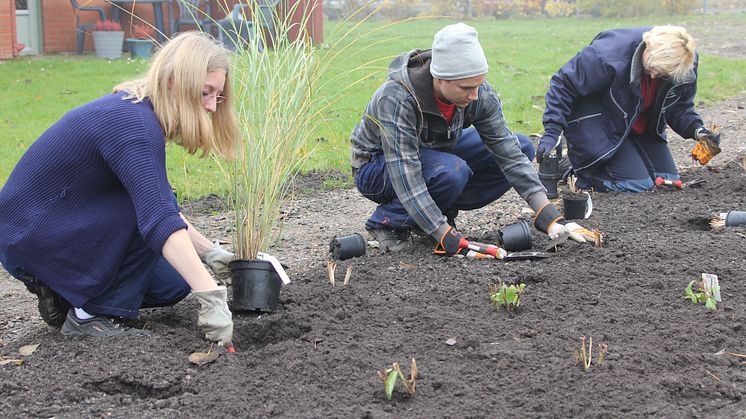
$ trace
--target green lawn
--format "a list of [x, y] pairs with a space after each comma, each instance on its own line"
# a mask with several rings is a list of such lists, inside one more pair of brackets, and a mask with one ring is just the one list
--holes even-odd
[[[673, 23], [690, 27], [695, 36], [697, 26], [717, 25], [725, 19], [746, 25], [746, 15], [698, 16], [633, 19], [535, 20], [481, 20], [470, 23], [477, 28], [490, 65], [488, 80], [499, 93], [504, 105], [506, 117], [513, 130], [526, 133], [540, 132], [543, 98], [551, 75], [601, 30], [620, 27]], [[11, 170], [29, 144], [68, 110], [109, 92], [113, 85], [145, 71], [147, 63], [123, 60], [110, 62], [91, 57], [51, 56], [43, 58], [0, 61], [0, 91], [6, 92], [0, 101], [0, 185], [4, 184]], [[366, 36], [355, 44], [355, 49], [339, 58], [329, 73], [330, 92], [342, 94], [324, 129], [309, 140], [309, 148], [315, 149], [305, 169], [334, 169], [347, 170], [349, 153], [348, 138], [371, 94], [385, 78], [388, 61], [398, 53], [415, 48], [428, 48], [436, 31], [453, 20], [419, 20], [391, 25], [380, 21], [367, 22], [358, 30]], [[210, 193], [225, 194], [229, 184], [223, 177], [217, 160], [186, 155], [179, 146], [170, 146], [168, 161], [170, 180], [183, 198], [196, 198]], [[697, 102], [705, 104], [746, 93], [746, 60], [730, 60], [702, 54]], [[331, 44], [342, 26], [326, 23], [327, 42]], [[359, 66], [364, 68], [350, 72]]]

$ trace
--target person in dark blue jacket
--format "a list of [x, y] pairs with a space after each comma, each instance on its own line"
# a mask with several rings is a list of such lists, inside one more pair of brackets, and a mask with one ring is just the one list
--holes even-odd
[[599, 33], [590, 43], [553, 75], [545, 98], [546, 108], [543, 118], [544, 132], [537, 148], [537, 161], [551, 154], [560, 144], [562, 134], [566, 139], [568, 156], [581, 188], [602, 191], [642, 192], [653, 188], [655, 177], [674, 180], [680, 177], [667, 143], [666, 125], [685, 138], [699, 139], [706, 136], [718, 143], [719, 137], [708, 130], [693, 105], [696, 92], [698, 58], [693, 39], [683, 27], [667, 25], [657, 27], [616, 29]]
[[136, 317], [140, 308], [173, 305], [191, 293], [200, 301], [199, 324], [208, 340], [230, 343], [233, 329], [232, 316], [227, 305], [227, 290], [219, 286], [199, 259], [216, 267], [232, 254], [213, 245], [182, 217], [166, 175], [166, 141], [175, 141], [190, 152], [217, 153], [231, 159], [240, 134], [231, 103], [228, 52], [211, 37], [196, 33], [183, 33], [165, 44], [155, 55], [146, 76], [116, 86], [113, 93], [71, 110], [39, 137], [22, 156], [0, 192], [0, 262], [9, 273], [21, 281], [39, 298], [39, 310], [44, 320], [68, 336], [110, 336], [143, 334], [143, 330], [123, 328], [112, 319], [119, 317]]

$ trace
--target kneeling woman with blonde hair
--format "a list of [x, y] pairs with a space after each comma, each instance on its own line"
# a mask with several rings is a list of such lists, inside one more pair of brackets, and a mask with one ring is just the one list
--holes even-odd
[[114, 318], [134, 318], [142, 308], [174, 305], [192, 292], [200, 301], [199, 324], [208, 339], [226, 344], [232, 339], [233, 324], [225, 287], [219, 287], [201, 261], [205, 261], [216, 272], [233, 256], [207, 240], [181, 215], [166, 174], [166, 143], [171, 140], [193, 153], [216, 153], [230, 159], [240, 135], [231, 102], [228, 52], [210, 37], [199, 33], [184, 33], [169, 41], [156, 53], [146, 76], [117, 85], [114, 92], [68, 112], [37, 139], [23, 155], [0, 192], [0, 261], [8, 272], [21, 281], [39, 298], [39, 310], [44, 320], [69, 336], [109, 336], [146, 334], [141, 330], [122, 327]]

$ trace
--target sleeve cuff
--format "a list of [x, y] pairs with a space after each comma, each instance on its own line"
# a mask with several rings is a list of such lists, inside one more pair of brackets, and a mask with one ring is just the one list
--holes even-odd
[[553, 224], [559, 221], [565, 220], [554, 204], [548, 203], [541, 207], [534, 218], [534, 226], [540, 231], [547, 233]]
[[176, 215], [170, 216], [161, 221], [151, 232], [147, 242], [158, 254], [162, 254], [162, 249], [167, 239], [175, 232], [181, 229], [187, 229], [187, 225], [178, 214]]
[[696, 140], [696, 131], [704, 126], [698, 121], [693, 121], [687, 128], [684, 134], [686, 138], [688, 138]]

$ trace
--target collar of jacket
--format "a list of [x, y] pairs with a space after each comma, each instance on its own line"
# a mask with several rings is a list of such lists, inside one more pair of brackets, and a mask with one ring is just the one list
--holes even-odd
[[412, 92], [420, 106], [422, 112], [442, 116], [436, 105], [433, 87], [433, 78], [430, 72], [430, 66], [432, 55], [431, 49], [425, 50], [416, 49], [408, 53], [408, 58], [406, 62], [402, 63], [401, 71], [405, 72], [411, 86]]

